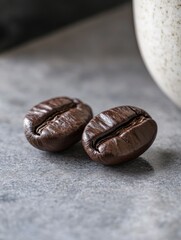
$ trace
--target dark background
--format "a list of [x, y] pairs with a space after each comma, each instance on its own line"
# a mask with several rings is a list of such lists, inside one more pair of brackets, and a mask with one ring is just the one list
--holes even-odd
[[71, 23], [81, 19], [85, 18], [102, 11], [121, 4], [129, 0], [0, 0], [0, 51], [7, 49], [23, 42], [44, 34]]

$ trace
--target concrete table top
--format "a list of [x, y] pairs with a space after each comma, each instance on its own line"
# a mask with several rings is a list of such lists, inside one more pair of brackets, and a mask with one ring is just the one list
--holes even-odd
[[[126, 240], [181, 239], [181, 156], [180, 152], [181, 142], [181, 111], [176, 108], [159, 89], [148, 74], [141, 59], [137, 48], [132, 21], [131, 7], [129, 4], [72, 26], [45, 38], [35, 41], [20, 48], [0, 56], [0, 125], [1, 129], [0, 140], [0, 240], [60, 240], [111, 240]], [[41, 101], [56, 96], [67, 96], [79, 98], [91, 105], [95, 114], [114, 106], [123, 105], [133, 105], [141, 107], [148, 111], [157, 122], [159, 129], [157, 139], [150, 149], [139, 158], [133, 161], [114, 167], [106, 167], [90, 160], [83, 150], [80, 143], [65, 152], [53, 154], [39, 151], [30, 146], [24, 137], [22, 124], [24, 116], [30, 107]]]

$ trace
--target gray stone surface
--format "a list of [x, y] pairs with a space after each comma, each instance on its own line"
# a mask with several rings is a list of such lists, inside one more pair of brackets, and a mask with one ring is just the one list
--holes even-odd
[[[181, 239], [181, 173], [181, 158], [180, 154], [181, 138], [181, 112], [168, 100], [151, 79], [142, 62], [135, 41], [131, 15], [131, 6], [127, 5], [84, 22], [18, 49], [0, 56], [0, 125], [1, 129], [0, 140], [0, 240], [60, 240], [101, 240], [119, 239], [126, 240]], [[139, 158], [131, 162], [116, 167], [106, 167], [92, 162], [84, 152], [80, 143], [63, 153], [53, 154], [39, 151], [30, 146], [24, 137], [22, 125], [23, 118], [28, 109], [35, 104], [45, 99], [62, 95], [78, 97], [82, 99], [93, 107], [95, 114], [110, 107], [127, 104], [135, 105], [146, 109], [158, 123], [159, 129], [157, 139], [150, 149]]]

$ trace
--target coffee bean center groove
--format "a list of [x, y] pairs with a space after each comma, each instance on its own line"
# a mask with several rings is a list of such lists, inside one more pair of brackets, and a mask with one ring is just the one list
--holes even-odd
[[40, 136], [42, 131], [43, 131], [43, 130], [51, 121], [55, 121], [56, 119], [57, 118], [58, 118], [64, 113], [71, 109], [76, 107], [77, 105], [77, 104], [73, 102], [69, 104], [68, 104], [65, 106], [64, 106], [56, 112], [54, 113], [41, 123], [37, 126], [35, 128], [34, 132], [35, 134]]
[[[92, 147], [98, 151], [99, 153], [99, 147], [100, 145], [108, 140], [113, 138], [119, 135], [124, 134], [125, 134], [126, 131], [128, 131], [128, 129], [133, 127], [143, 122], [150, 117], [144, 116], [142, 114], [138, 115], [137, 113], [137, 116], [133, 116], [132, 118], [127, 121], [123, 123], [120, 123], [103, 133], [99, 135], [99, 136], [92, 140]], [[123, 138], [122, 138], [123, 140], [125, 139]]]

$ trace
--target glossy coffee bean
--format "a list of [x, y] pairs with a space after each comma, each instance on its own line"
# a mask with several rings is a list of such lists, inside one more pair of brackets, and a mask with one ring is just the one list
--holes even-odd
[[157, 130], [157, 126], [156, 122], [152, 119], [148, 113], [141, 109], [136, 107], [128, 106], [121, 106], [103, 112], [99, 114], [92, 119], [85, 128], [83, 134], [82, 139], [82, 143], [85, 150], [92, 160], [102, 163], [106, 165], [111, 165], [118, 164], [130, 160], [135, 159], [143, 153], [150, 147], [154, 140], [156, 136]]
[[27, 140], [35, 147], [41, 150], [48, 151], [61, 151], [69, 147], [77, 142], [81, 139], [82, 133], [86, 125], [92, 117], [92, 111], [90, 107], [77, 99], [73, 99], [66, 97], [58, 97], [40, 103], [29, 110], [25, 117], [24, 122], [24, 129]]

